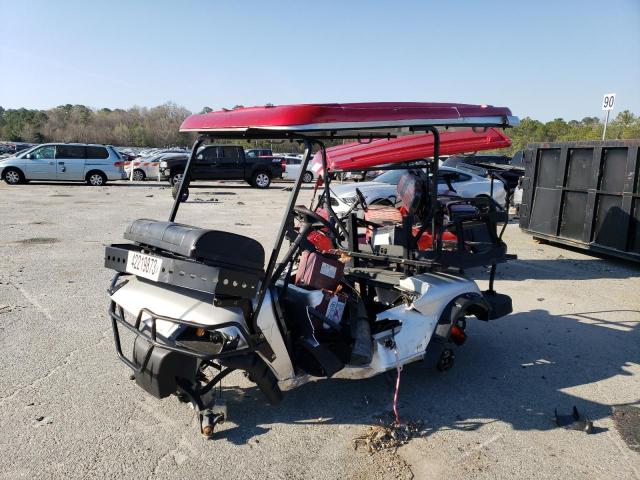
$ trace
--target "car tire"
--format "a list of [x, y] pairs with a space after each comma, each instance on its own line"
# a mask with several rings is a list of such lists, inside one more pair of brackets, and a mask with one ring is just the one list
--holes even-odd
[[271, 177], [269, 173], [264, 171], [258, 171], [253, 175], [251, 184], [256, 188], [265, 189], [269, 187], [271, 182]]
[[133, 180], [136, 181], [143, 181], [146, 179], [146, 175], [144, 171], [140, 169], [135, 169], [133, 173]]
[[87, 185], [92, 186], [102, 186], [106, 185], [107, 181], [107, 177], [103, 172], [99, 171], [90, 171], [86, 176], [86, 181]]
[[14, 168], [6, 168], [3, 172], [2, 177], [5, 182], [10, 185], [15, 185], [20, 184], [25, 182], [24, 174], [18, 169]]
[[309, 183], [313, 182], [314, 177], [312, 172], [308, 171], [304, 173], [302, 180], [305, 183]]
[[177, 182], [179, 184], [180, 180], [181, 181], [183, 174], [183, 172], [179, 171], [178, 172], [172, 173], [170, 177], [170, 182], [172, 186], [176, 185]]

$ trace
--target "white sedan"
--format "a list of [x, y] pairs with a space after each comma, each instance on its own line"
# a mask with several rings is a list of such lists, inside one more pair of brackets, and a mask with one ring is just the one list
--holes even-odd
[[[357, 187], [364, 196], [367, 204], [373, 204], [394, 205], [398, 202], [396, 189], [399, 179], [406, 170], [389, 170], [369, 182], [341, 184], [332, 184], [331, 189], [332, 193], [331, 202], [334, 211], [338, 214], [345, 214], [357, 200], [356, 189]], [[448, 167], [439, 167], [439, 193], [450, 191], [449, 185], [445, 179], [445, 174], [449, 181], [455, 194], [465, 198], [490, 197], [492, 180], [466, 171]], [[506, 197], [506, 191], [503, 184], [498, 180], [493, 180], [493, 198], [501, 205], [505, 205]]]
[[[286, 166], [285, 167], [284, 178], [295, 180], [300, 175], [301, 171], [302, 158], [291, 156], [285, 156], [284, 158]], [[309, 169], [304, 172], [302, 179], [303, 183], [309, 183], [313, 182], [316, 178], [316, 174]]]

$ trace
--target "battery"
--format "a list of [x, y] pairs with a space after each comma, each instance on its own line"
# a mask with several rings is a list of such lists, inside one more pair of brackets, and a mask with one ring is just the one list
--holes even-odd
[[295, 284], [298, 286], [315, 289], [324, 289], [334, 291], [343, 279], [344, 264], [335, 256], [313, 252], [304, 251], [301, 255], [298, 269], [296, 275]]

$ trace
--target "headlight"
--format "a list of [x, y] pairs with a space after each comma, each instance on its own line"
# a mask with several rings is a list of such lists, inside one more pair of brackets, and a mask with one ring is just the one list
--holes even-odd
[[159, 164], [161, 168], [167, 168], [168, 166], [167, 162], [165, 161], [161, 161], [160, 164]]

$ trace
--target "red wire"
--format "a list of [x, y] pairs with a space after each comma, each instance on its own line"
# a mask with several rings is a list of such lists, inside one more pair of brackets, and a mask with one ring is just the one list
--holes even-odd
[[394, 350], [397, 362], [397, 367], [396, 365], [397, 372], [397, 376], [395, 390], [393, 400], [393, 410], [395, 417], [395, 424], [398, 425], [400, 424], [400, 419], [397, 406], [400, 384], [401, 373], [402, 367], [400, 363], [399, 356], [398, 352], [396, 347]]

